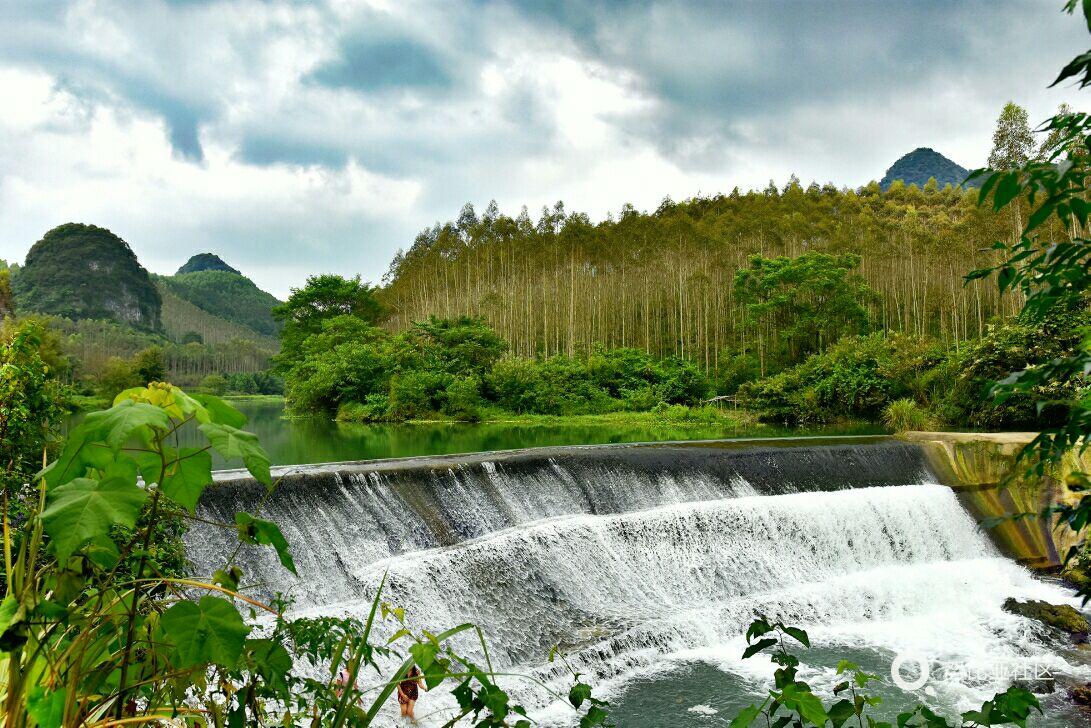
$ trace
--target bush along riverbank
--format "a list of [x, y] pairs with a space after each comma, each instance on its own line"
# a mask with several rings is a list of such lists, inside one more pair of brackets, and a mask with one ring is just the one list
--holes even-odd
[[[533, 421], [537, 418], [597, 418], [653, 423], [659, 421], [740, 424], [763, 423], [788, 427], [860, 422], [881, 424], [891, 430], [954, 429], [992, 430], [1041, 428], [1064, 418], [1068, 402], [1082, 393], [1082, 379], [1076, 374], [1054, 378], [1039, 388], [1049, 403], [1039, 410], [1031, 393], [1019, 392], [1000, 402], [987, 397], [993, 384], [1011, 372], [1068, 355], [1080, 346], [1081, 328], [1091, 322], [1084, 308], [1072, 308], [1037, 324], [1018, 318], [989, 324], [983, 337], [954, 350], [918, 337], [882, 332], [850, 335], [764, 377], [735, 360], [731, 369], [707, 374], [694, 364], [680, 359], [656, 360], [639, 350], [598, 348], [588, 357], [513, 358], [505, 356], [507, 346], [484, 321], [476, 319], [433, 319], [406, 332], [392, 333], [352, 316], [339, 316], [323, 322], [320, 331], [306, 339], [296, 360], [284, 363], [289, 414], [328, 416], [344, 422], [466, 421]], [[718, 394], [726, 395], [713, 406], [709, 402]]]

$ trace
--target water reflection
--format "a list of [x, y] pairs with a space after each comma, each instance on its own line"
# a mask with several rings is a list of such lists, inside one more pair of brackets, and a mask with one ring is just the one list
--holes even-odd
[[[695, 423], [657, 423], [653, 425], [581, 424], [564, 423], [531, 425], [499, 422], [476, 424], [450, 423], [414, 424], [362, 424], [340, 423], [320, 418], [286, 419], [281, 403], [243, 402], [234, 403], [250, 420], [245, 428], [257, 434], [275, 464], [293, 464], [435, 455], [549, 446], [679, 440], [693, 440], [814, 434], [880, 434], [883, 429], [865, 425], [830, 427], [806, 430], [778, 428], [765, 426], [737, 428]], [[196, 438], [196, 433], [185, 433], [185, 439]], [[218, 460], [215, 467], [225, 467], [224, 462]]]

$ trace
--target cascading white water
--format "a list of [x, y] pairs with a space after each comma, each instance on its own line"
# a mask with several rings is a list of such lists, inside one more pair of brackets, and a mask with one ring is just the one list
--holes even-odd
[[[431, 497], [426, 505], [413, 500], [424, 495], [395, 487], [379, 473], [357, 475], [328, 484], [321, 498], [302, 488], [278, 500], [274, 513], [293, 545], [304, 581], [289, 581], [278, 571], [279, 586], [297, 592], [300, 613], [363, 616], [385, 574], [384, 600], [405, 607], [410, 623], [436, 631], [468, 621], [484, 628], [496, 669], [526, 674], [564, 691], [569, 676], [545, 659], [552, 645], [561, 645], [573, 666], [609, 695], [621, 696], [632, 681], [688, 660], [701, 660], [740, 677], [747, 690], [759, 691], [771, 670], [767, 660], [740, 661], [745, 627], [757, 613], [808, 629], [819, 649], [864, 648], [877, 655], [916, 654], [949, 666], [950, 673], [920, 696], [945, 709], [966, 709], [1004, 686], [1005, 676], [981, 677], [999, 664], [1010, 672], [1035, 663], [1076, 675], [1087, 669], [1050, 648], [1035, 625], [1000, 609], [1005, 598], [1071, 601], [1063, 590], [1041, 582], [999, 554], [946, 487], [919, 483], [922, 472], [903, 472], [903, 485], [833, 490], [819, 478], [803, 489], [777, 479], [778, 487], [744, 478], [740, 469], [712, 474], [685, 469], [645, 474], [613, 466], [577, 469], [552, 461], [527, 472], [483, 462], [472, 477], [456, 468], [415, 476]], [[573, 714], [532, 682], [508, 678], [504, 686], [548, 724], [573, 725]], [[439, 726], [455, 703], [449, 695], [427, 695], [419, 712]], [[208, 536], [191, 534], [190, 543], [211, 566], [223, 547]], [[249, 555], [246, 571], [272, 575], [267, 556]], [[205, 509], [233, 508], [238, 500], [222, 496]], [[481, 659], [473, 639], [457, 643], [462, 652]], [[660, 716], [640, 725], [673, 725]], [[787, 464], [794, 454], [785, 452], [773, 460]], [[821, 665], [808, 668], [823, 680]], [[773, 466], [774, 480], [787, 471]]]

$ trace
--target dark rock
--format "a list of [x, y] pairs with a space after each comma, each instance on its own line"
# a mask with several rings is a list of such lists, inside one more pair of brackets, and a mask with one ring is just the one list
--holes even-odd
[[1091, 706], [1091, 683], [1085, 683], [1083, 684], [1071, 685], [1067, 687], [1066, 691], [1069, 698], [1074, 702], [1082, 706]]
[[1053, 694], [1056, 690], [1056, 681], [1051, 677], [1041, 677], [1043, 678], [1021, 679], [1017, 679], [1012, 682], [1012, 687], [1022, 689], [1037, 695]]
[[1040, 601], [1033, 600], [1026, 602], [1020, 602], [1010, 597], [1004, 602], [1003, 607], [1005, 611], [1032, 619], [1072, 635], [1079, 635], [1086, 636], [1091, 629], [1087, 620], [1078, 610], [1068, 605], [1055, 605]]

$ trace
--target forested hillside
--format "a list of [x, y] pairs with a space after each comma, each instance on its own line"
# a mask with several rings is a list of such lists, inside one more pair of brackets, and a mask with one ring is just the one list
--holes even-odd
[[157, 278], [156, 283], [162, 299], [162, 321], [163, 331], [169, 339], [182, 343], [201, 342], [211, 344], [218, 344], [237, 339], [249, 340], [270, 351], [275, 351], [279, 346], [279, 342], [276, 338], [259, 333], [247, 326], [230, 321], [210, 313], [175, 294], [163, 278]]
[[1014, 297], [1000, 298], [994, 286], [980, 282], [964, 285], [963, 275], [992, 261], [992, 253], [981, 252], [998, 239], [1011, 239], [1017, 217], [976, 207], [976, 192], [894, 184], [884, 193], [876, 182], [856, 191], [813, 185], [805, 190], [794, 180], [785, 189], [702, 197], [677, 203], [667, 200], [652, 214], [625, 207], [618, 218], [594, 224], [583, 214], [566, 212], [561, 202], [534, 221], [525, 211], [514, 219], [500, 213], [493, 203], [480, 217], [469, 204], [455, 221], [421, 232], [411, 249], [393, 260], [381, 297], [392, 314], [387, 324], [400, 331], [429, 316], [483, 316], [519, 355], [586, 354], [594, 345], [639, 347], [655, 356], [680, 355], [709, 371], [718, 369], [721, 356], [764, 348], [778, 336], [775, 322], [749, 323], [734, 289], [735, 274], [755, 254], [797, 256], [812, 251], [859, 254], [858, 273], [877, 294], [868, 311], [872, 327], [932, 337], [949, 346], [982, 334], [989, 319], [1018, 311], [1021, 302]]
[[248, 278], [240, 274], [219, 268], [207, 268], [158, 279], [175, 295], [208, 313], [230, 322], [244, 326], [263, 336], [276, 337], [277, 326], [272, 314], [272, 308], [279, 303], [277, 299], [259, 288]]
[[905, 185], [915, 184], [922, 188], [928, 183], [930, 179], [934, 179], [940, 188], [949, 184], [953, 186], [964, 185], [970, 171], [930, 148], [919, 148], [898, 159], [886, 172], [880, 183], [881, 189], [886, 190], [896, 181], [901, 180]]
[[206, 270], [219, 270], [241, 275], [240, 271], [230, 266], [217, 255], [210, 253], [200, 253], [193, 256], [175, 272], [178, 275]]
[[108, 319], [146, 330], [157, 330], [160, 325], [160, 297], [147, 271], [142, 267], [127, 243], [109, 230], [91, 225], [68, 223], [49, 230], [28, 252], [25, 263], [13, 280], [16, 308], [21, 311], [51, 314], [76, 319]]

